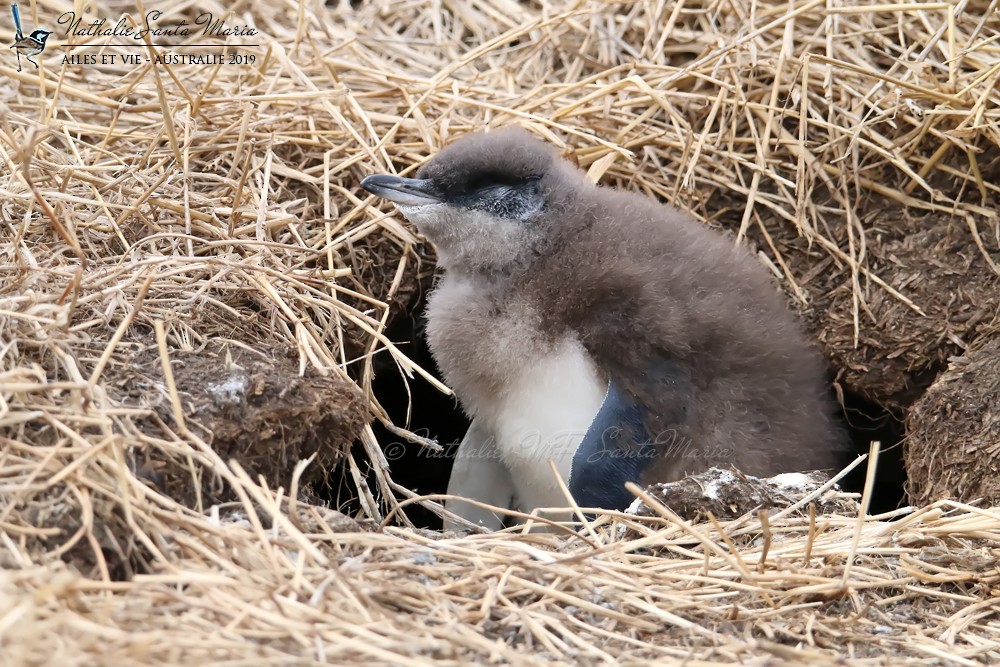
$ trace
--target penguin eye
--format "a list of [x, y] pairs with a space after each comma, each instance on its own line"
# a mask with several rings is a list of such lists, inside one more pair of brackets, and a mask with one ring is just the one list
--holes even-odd
[[490, 188], [503, 186], [510, 187], [514, 187], [522, 184], [531, 179], [498, 172], [486, 172], [473, 175], [465, 184], [463, 190], [467, 193], [471, 193]]
[[544, 198], [540, 196], [539, 179], [520, 179], [510, 183], [488, 183], [455, 199], [455, 203], [470, 209], [484, 211], [496, 217], [514, 220], [525, 221], [544, 207]]

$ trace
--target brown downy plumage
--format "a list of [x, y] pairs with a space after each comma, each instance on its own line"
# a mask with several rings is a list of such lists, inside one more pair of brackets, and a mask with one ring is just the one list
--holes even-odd
[[[753, 476], [837, 467], [847, 439], [833, 415], [820, 355], [811, 347], [767, 271], [745, 250], [681, 212], [639, 194], [597, 187], [547, 145], [518, 129], [464, 136], [424, 165], [413, 180], [373, 175], [362, 185], [391, 200], [436, 245], [445, 273], [428, 306], [428, 339], [440, 367], [475, 423], [461, 449], [450, 490], [529, 511], [539, 505], [566, 505], [545, 460], [552, 458], [582, 505], [621, 506], [628, 498], [621, 487], [626, 480], [648, 483], [670, 481], [713, 465], [734, 467]], [[491, 517], [471, 510], [459, 514], [495, 526]]]

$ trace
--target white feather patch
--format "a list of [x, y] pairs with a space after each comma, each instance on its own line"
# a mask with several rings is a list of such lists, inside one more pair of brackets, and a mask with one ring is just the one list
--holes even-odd
[[568, 502], [555, 480], [548, 461], [552, 459], [564, 481], [568, 482], [573, 456], [604, 400], [606, 388], [596, 368], [579, 342], [574, 338], [567, 338], [554, 350], [539, 359], [525, 359], [520, 372], [490, 406], [481, 406], [477, 416], [487, 421], [496, 435], [499, 454], [512, 475], [518, 506], [526, 512], [538, 507], [567, 507]]

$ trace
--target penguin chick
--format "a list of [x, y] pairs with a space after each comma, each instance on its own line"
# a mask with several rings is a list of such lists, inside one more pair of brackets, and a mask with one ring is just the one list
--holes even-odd
[[[813, 350], [766, 270], [747, 251], [685, 214], [642, 195], [596, 186], [551, 147], [518, 128], [461, 137], [420, 168], [415, 179], [375, 174], [361, 182], [367, 191], [390, 200], [435, 245], [444, 274], [427, 302], [427, 331], [431, 351], [473, 422], [459, 449], [447, 492], [522, 511], [568, 505], [547, 461], [553, 460], [579, 506], [623, 510], [633, 499], [623, 485], [673, 481], [713, 466], [733, 467], [756, 476], [836, 467], [846, 448], [846, 436], [833, 417], [820, 356]], [[449, 505], [449, 510], [492, 529], [503, 526], [500, 517], [462, 502]]]

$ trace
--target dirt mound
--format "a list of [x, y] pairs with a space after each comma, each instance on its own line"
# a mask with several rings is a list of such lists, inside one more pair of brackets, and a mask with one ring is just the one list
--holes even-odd
[[[200, 350], [177, 350], [170, 354], [171, 382], [164, 380], [163, 359], [155, 348], [134, 354], [122, 369], [122, 377], [111, 382], [113, 397], [126, 407], [152, 410], [154, 414], [136, 424], [149, 436], [163, 438], [179, 430], [177, 407], [181, 412], [184, 428], [196, 430], [224, 462], [233, 460], [255, 479], [260, 475], [272, 485], [290, 489], [296, 466], [304, 459], [313, 462], [299, 480], [304, 486], [334, 470], [370, 419], [364, 395], [350, 380], [309, 370], [303, 375], [298, 358], [286, 348], [260, 346], [256, 349], [213, 343]], [[195, 470], [185, 459], [166, 456], [166, 451], [146, 448], [135, 452], [136, 473], [154, 482], [160, 490], [192, 507], [202, 510], [212, 505], [232, 501], [232, 490], [226, 489], [223, 480], [209, 470]], [[180, 405], [172, 403], [175, 395]]]
[[[770, 478], [758, 478], [733, 470], [712, 468], [707, 471], [672, 483], [656, 484], [646, 489], [646, 493], [684, 521], [705, 522], [711, 517], [721, 520], [733, 520], [751, 512], [791, 508], [796, 516], [808, 515], [808, 503], [814, 504], [813, 510], [826, 514], [849, 514], [858, 512], [858, 506], [850, 497], [840, 493], [838, 488], [826, 484], [827, 480], [823, 474], [788, 473]], [[637, 501], [628, 512], [637, 516], [656, 516], [655, 510], [645, 503]]]
[[921, 504], [945, 497], [988, 505], [1000, 505], [1000, 336], [993, 335], [970, 349], [962, 356], [953, 358], [949, 367], [916, 403], [909, 413], [907, 447], [908, 493], [912, 502]]
[[[948, 358], [974, 345], [981, 334], [1000, 323], [1000, 274], [990, 262], [1000, 262], [1000, 230], [997, 219], [936, 213], [918, 213], [885, 203], [885, 208], [871, 210], [860, 220], [869, 238], [866, 252], [868, 269], [894, 288], [895, 294], [861, 276], [858, 302], [853, 301], [850, 269], [827, 259], [825, 270], [818, 271], [802, 261], [793, 264], [805, 272], [800, 283], [813, 297], [807, 320], [847, 389], [895, 410], [905, 410], [945, 366]], [[855, 329], [855, 310], [859, 327]]]

